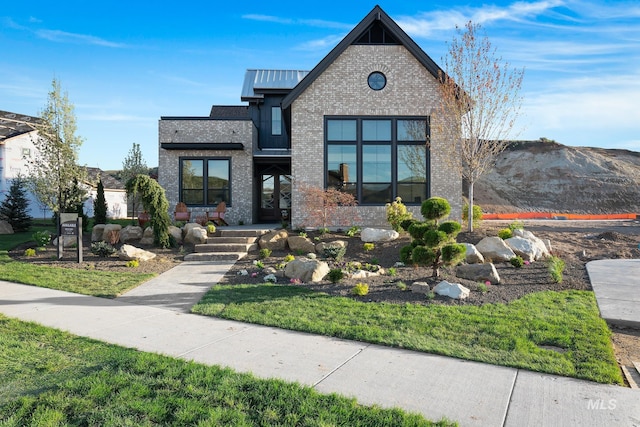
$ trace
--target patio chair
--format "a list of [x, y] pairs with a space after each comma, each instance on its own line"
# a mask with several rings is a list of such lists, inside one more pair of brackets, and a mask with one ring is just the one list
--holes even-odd
[[217, 206], [214, 212], [207, 213], [208, 217], [208, 220], [219, 226], [224, 225], [228, 225], [224, 218], [226, 210], [226, 203], [223, 201], [217, 204]]
[[176, 204], [174, 215], [174, 220], [177, 221], [184, 221], [189, 222], [190, 220], [190, 213], [185, 203], [184, 202], [180, 202]]

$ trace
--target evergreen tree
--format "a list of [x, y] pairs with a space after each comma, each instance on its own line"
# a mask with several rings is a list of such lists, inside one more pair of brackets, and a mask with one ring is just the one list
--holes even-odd
[[106, 224], [107, 220], [107, 214], [108, 208], [107, 203], [105, 198], [104, 187], [101, 179], [99, 179], [97, 186], [97, 193], [96, 198], [94, 201], [94, 224]]
[[[121, 174], [121, 178], [122, 182], [126, 183], [132, 179], [137, 175], [148, 175], [149, 169], [142, 155], [139, 144], [133, 142], [133, 145], [127, 156], [123, 162]], [[136, 218], [140, 205], [141, 205], [139, 196], [135, 196], [131, 193], [127, 191], [127, 198], [128, 204], [130, 204], [132, 208], [132, 216]]]
[[28, 213], [28, 208], [29, 202], [26, 196], [26, 192], [24, 187], [25, 181], [22, 177], [18, 176], [12, 180], [9, 192], [0, 206], [0, 220], [6, 220], [13, 228], [16, 232], [29, 230], [31, 224], [31, 218]]

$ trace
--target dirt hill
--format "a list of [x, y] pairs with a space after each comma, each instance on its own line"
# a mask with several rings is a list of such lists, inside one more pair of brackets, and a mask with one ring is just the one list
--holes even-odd
[[[564, 146], [555, 142], [543, 141], [515, 142], [498, 157], [495, 167], [481, 178], [474, 187], [474, 201], [486, 212], [500, 213], [509, 212], [548, 212], [597, 214], [610, 213], [640, 213], [640, 153], [627, 150]], [[465, 187], [464, 195], [468, 194]]]

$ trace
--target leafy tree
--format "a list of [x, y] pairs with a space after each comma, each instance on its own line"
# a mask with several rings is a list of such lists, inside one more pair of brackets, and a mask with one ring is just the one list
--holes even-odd
[[78, 184], [86, 181], [86, 170], [77, 164], [78, 156], [78, 151], [83, 141], [81, 137], [76, 135], [76, 121], [73, 104], [69, 102], [67, 93], [62, 94], [59, 80], [53, 79], [52, 88], [48, 95], [47, 103], [41, 114], [41, 123], [37, 124], [38, 136], [33, 140], [36, 150], [36, 154], [29, 166], [31, 189], [38, 199], [55, 214], [62, 212], [76, 212], [78, 205], [83, 203], [86, 198], [86, 192], [82, 190]]
[[453, 265], [460, 261], [466, 252], [466, 247], [462, 244], [455, 243], [455, 238], [461, 229], [460, 223], [454, 221], [438, 222], [450, 214], [450, 206], [448, 201], [442, 198], [433, 197], [422, 202], [421, 212], [426, 220], [422, 222], [414, 221], [407, 229], [413, 239], [411, 244], [401, 248], [400, 255], [402, 261], [421, 266], [430, 266], [432, 270], [432, 277], [439, 277], [439, 267], [445, 265]]
[[[139, 144], [133, 142], [133, 145], [127, 156], [123, 161], [122, 170], [120, 175], [123, 182], [127, 182], [139, 174], [148, 175], [149, 169], [144, 159], [143, 159]], [[140, 204], [139, 198], [135, 197], [131, 194], [127, 192], [127, 201], [132, 204], [133, 217], [137, 217], [137, 208]]]
[[104, 187], [101, 179], [99, 179], [97, 186], [97, 191], [96, 198], [94, 201], [94, 220], [95, 224], [106, 224], [107, 218], [108, 207], [105, 196]]
[[171, 243], [168, 230], [171, 224], [171, 220], [168, 213], [169, 205], [164, 189], [153, 179], [147, 175], [137, 175], [126, 182], [126, 191], [136, 197], [139, 193], [144, 208], [149, 212], [150, 218], [150, 225], [153, 229], [154, 237], [154, 244], [162, 248], [167, 248], [171, 246]]
[[332, 188], [325, 189], [304, 184], [300, 187], [303, 195], [303, 201], [300, 216], [303, 219], [299, 222], [305, 226], [326, 228], [329, 226], [350, 226], [358, 223], [359, 218], [354, 207], [357, 206], [357, 202], [352, 194], [348, 193]]
[[436, 126], [442, 127], [441, 132], [452, 136], [448, 159], [451, 166], [458, 170], [463, 178], [468, 184], [468, 228], [473, 231], [473, 195], [474, 183], [489, 169], [494, 165], [496, 157], [509, 145], [508, 136], [513, 137], [515, 123], [520, 114], [522, 99], [519, 94], [524, 73], [523, 69], [511, 69], [509, 64], [498, 57], [487, 36], [480, 36], [481, 25], [467, 22], [464, 33], [459, 27], [457, 35], [449, 46], [448, 55], [444, 62], [448, 74], [440, 76], [442, 83], [440, 87], [442, 101], [439, 113], [442, 114], [442, 120], [434, 121]]
[[9, 192], [0, 206], [0, 220], [6, 220], [16, 232], [28, 230], [32, 221], [28, 211], [29, 202], [26, 195], [25, 184], [24, 177], [18, 176], [12, 180]]

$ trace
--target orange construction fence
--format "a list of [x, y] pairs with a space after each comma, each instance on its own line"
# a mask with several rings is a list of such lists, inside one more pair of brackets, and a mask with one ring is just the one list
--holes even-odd
[[508, 220], [541, 219], [583, 220], [615, 220], [636, 219], [640, 219], [640, 214], [631, 213], [623, 214], [580, 214], [558, 213], [530, 212], [521, 212], [517, 213], [483, 213], [482, 219], [491, 220]]

